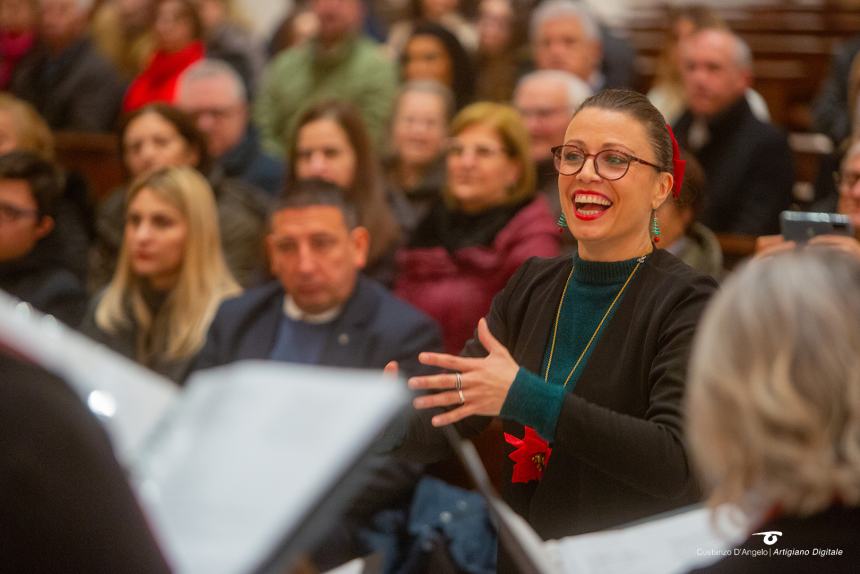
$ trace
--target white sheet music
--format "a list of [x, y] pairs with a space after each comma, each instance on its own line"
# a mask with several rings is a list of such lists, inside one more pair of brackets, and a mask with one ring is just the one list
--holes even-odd
[[162, 550], [176, 572], [209, 574], [251, 572], [274, 553], [285, 539], [302, 527], [302, 519], [318, 505], [393, 416], [409, 399], [405, 387], [379, 372], [308, 367], [269, 362], [245, 362], [196, 374], [185, 390], [118, 355], [0, 291], [0, 341], [64, 378], [103, 420], [121, 461], [126, 465]]
[[737, 511], [728, 511], [737, 521], [721, 520], [717, 529], [712, 526], [709, 509], [701, 507], [618, 530], [610, 530], [566, 538], [556, 542], [564, 573], [590, 574], [681, 574], [695, 567], [702, 567], [721, 558], [720, 551], [733, 547], [746, 537], [746, 528]]
[[246, 362], [195, 374], [182, 399], [182, 409], [171, 414], [134, 465], [134, 476], [145, 505], [177, 572], [248, 572], [270, 555], [330, 490], [392, 416], [407, 401], [404, 386], [383, 378], [382, 372], [328, 369], [269, 362]]
[[0, 340], [66, 380], [104, 423], [111, 438], [118, 459], [125, 465], [178, 397], [180, 391], [175, 384], [100, 345], [49, 316], [44, 315], [0, 290]]

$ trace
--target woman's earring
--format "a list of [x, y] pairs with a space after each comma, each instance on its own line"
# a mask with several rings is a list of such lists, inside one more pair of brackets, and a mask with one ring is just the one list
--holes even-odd
[[651, 225], [651, 233], [652, 239], [654, 243], [659, 243], [661, 233], [657, 217], [656, 210], [652, 210]]
[[564, 213], [561, 213], [558, 218], [556, 222], [557, 226], [562, 229], [566, 229], [567, 227], [567, 223], [566, 218]]

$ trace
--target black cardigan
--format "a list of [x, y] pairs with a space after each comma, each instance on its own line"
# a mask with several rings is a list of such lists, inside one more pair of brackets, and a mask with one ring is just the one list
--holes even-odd
[[[714, 280], [691, 269], [667, 252], [657, 249], [643, 264], [593, 351], [573, 392], [566, 396], [560, 415], [551, 458], [541, 482], [511, 484], [513, 463], [505, 457], [503, 497], [545, 540], [603, 529], [688, 504], [700, 496], [682, 438], [682, 405], [688, 359], [694, 331], [707, 301], [716, 288]], [[530, 259], [519, 269], [493, 303], [487, 318], [491, 332], [504, 344], [521, 366], [538, 373], [558, 303], [573, 261], [568, 256], [551, 259]], [[434, 457], [442, 451], [440, 434], [430, 427], [425, 413], [411, 424], [403, 451], [411, 456]], [[457, 426], [466, 437], [479, 432], [490, 420], [485, 417], [471, 417]], [[475, 338], [465, 347], [463, 355], [480, 356], [487, 354]], [[512, 421], [504, 421], [504, 431], [522, 438], [523, 426]], [[506, 444], [506, 455], [514, 449]]]

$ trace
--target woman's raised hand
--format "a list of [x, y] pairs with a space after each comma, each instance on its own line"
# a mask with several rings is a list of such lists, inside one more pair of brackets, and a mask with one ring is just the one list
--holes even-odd
[[486, 319], [481, 318], [478, 325], [478, 339], [490, 354], [482, 358], [470, 358], [438, 353], [421, 353], [418, 358], [421, 363], [453, 371], [453, 373], [409, 378], [408, 384], [412, 390], [437, 390], [441, 392], [414, 398], [413, 405], [419, 409], [456, 406], [456, 408], [433, 417], [432, 424], [437, 427], [457, 422], [471, 415], [495, 416], [499, 413], [520, 367], [507, 350], [490, 332]]

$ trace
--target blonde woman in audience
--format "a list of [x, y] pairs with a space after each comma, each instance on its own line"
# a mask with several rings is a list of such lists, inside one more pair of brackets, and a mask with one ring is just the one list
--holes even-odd
[[560, 252], [560, 235], [556, 229], [548, 204], [543, 196], [535, 197], [535, 176], [527, 132], [517, 112], [509, 106], [486, 102], [471, 105], [458, 114], [452, 122], [447, 150], [447, 178], [442, 197], [419, 225], [405, 247], [398, 252], [395, 293], [435, 319], [442, 327], [446, 353], [459, 353], [471, 335], [479, 319], [487, 313], [494, 295], [502, 288], [520, 265], [529, 257], [552, 257]]
[[[221, 231], [222, 247], [231, 272], [244, 287], [258, 281], [264, 267], [264, 253], [263, 240], [268, 207], [268, 200], [260, 190], [241, 181], [224, 177], [222, 172], [209, 161], [205, 139], [187, 114], [169, 105], [157, 103], [140, 108], [124, 117], [119, 130], [120, 148], [123, 163], [130, 180], [140, 177], [152, 170], [170, 166], [192, 167], [205, 175], [215, 194]], [[99, 205], [96, 222], [96, 238], [90, 264], [90, 285], [94, 290], [104, 286], [113, 274], [123, 235], [125, 186], [115, 190]]]
[[698, 572], [791, 573], [811, 572], [854, 573], [860, 560], [860, 402], [860, 261], [831, 249], [809, 250], [755, 261], [728, 279], [704, 316], [693, 349], [686, 417], [692, 455], [710, 491], [711, 505], [730, 504], [741, 507], [749, 519], [750, 537], [721, 561]]
[[17, 149], [31, 151], [37, 153], [47, 160], [54, 160], [54, 145], [53, 136], [47, 124], [32, 105], [7, 93], [0, 92], [0, 153], [5, 153]]
[[132, 79], [142, 71], [154, 52], [154, 35], [152, 29], [155, 12], [156, 0], [106, 0], [99, 3], [93, 14], [90, 27], [93, 40], [101, 52], [107, 57], [126, 80]]
[[158, 169], [134, 182], [126, 194], [124, 238], [117, 267], [109, 286], [94, 301], [82, 328], [85, 333], [116, 351], [177, 382], [182, 381], [189, 369], [192, 360], [205, 341], [206, 332], [218, 306], [225, 298], [238, 294], [240, 289], [227, 268], [221, 249], [217, 210], [212, 189], [202, 175], [187, 166]]

